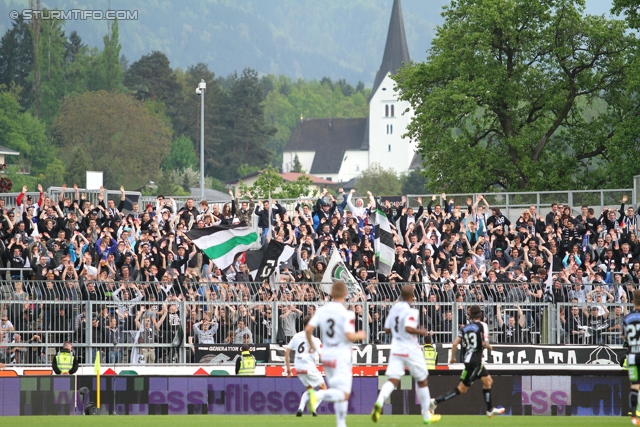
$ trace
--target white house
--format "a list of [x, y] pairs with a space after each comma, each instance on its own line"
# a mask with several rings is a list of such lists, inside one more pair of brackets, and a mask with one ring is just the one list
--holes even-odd
[[[309, 173], [334, 182], [346, 182], [356, 177], [363, 171], [377, 164], [387, 169], [392, 168], [398, 174], [412, 170], [419, 164], [415, 154], [415, 143], [403, 136], [414, 113], [407, 101], [398, 101], [397, 93], [394, 89], [395, 83], [389, 76], [410, 60], [407, 46], [400, 0], [394, 1], [382, 63], [376, 75], [369, 104], [369, 117], [348, 119], [302, 119], [295, 129], [283, 151], [283, 172], [290, 172], [297, 154], [303, 169]], [[402, 114], [408, 108], [409, 112]]]

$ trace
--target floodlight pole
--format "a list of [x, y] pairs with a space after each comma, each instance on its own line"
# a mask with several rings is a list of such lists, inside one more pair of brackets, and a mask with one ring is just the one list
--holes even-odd
[[201, 100], [201, 118], [200, 141], [200, 196], [201, 200], [205, 200], [204, 193], [204, 130], [204, 97], [206, 89], [206, 82], [202, 79], [198, 86], [198, 90], [196, 92], [200, 94]]

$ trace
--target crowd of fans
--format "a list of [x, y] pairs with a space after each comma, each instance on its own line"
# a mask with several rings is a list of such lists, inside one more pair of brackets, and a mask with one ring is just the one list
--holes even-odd
[[[184, 343], [284, 343], [302, 328], [302, 319], [330, 298], [320, 285], [332, 252], [337, 250], [359, 287], [349, 300], [350, 308], [356, 312], [356, 329], [369, 329], [369, 342], [388, 343], [383, 327], [386, 313], [399, 295], [400, 283], [413, 283], [422, 323], [437, 342], [451, 342], [453, 334], [467, 319], [465, 303], [481, 304], [495, 341], [513, 343], [536, 342], [540, 335], [545, 303], [552, 302], [556, 308], [561, 344], [619, 344], [620, 325], [631, 295], [640, 281], [640, 245], [637, 239], [638, 216], [624, 196], [619, 210], [604, 208], [598, 215], [586, 205], [575, 216], [570, 207], [555, 203], [543, 218], [533, 205], [513, 223], [497, 207], [491, 207], [481, 195], [461, 206], [444, 195], [432, 197], [425, 208], [420, 197], [415, 208], [407, 206], [406, 199], [394, 203], [376, 200], [370, 192], [365, 201], [339, 189], [336, 197], [325, 189], [317, 200], [302, 200], [289, 210], [273, 199], [255, 204], [250, 194], [231, 194], [232, 201], [224, 204], [188, 201], [179, 210], [174, 199], [157, 196], [155, 204], [137, 205], [124, 212], [125, 193], [122, 187], [120, 201], [104, 200], [102, 190], [95, 206], [74, 186], [72, 190], [64, 187], [59, 201], [47, 196], [39, 185], [37, 201], [24, 188], [13, 207], [0, 200], [0, 232], [1, 260], [10, 276], [1, 289], [0, 363], [45, 363], [47, 358], [46, 343], [59, 343], [69, 339], [77, 343], [103, 344], [108, 361], [169, 362], [177, 360], [176, 348]], [[271, 280], [254, 283], [244, 256], [222, 271], [185, 235], [189, 229], [251, 222], [256, 215], [263, 244], [273, 238], [295, 248], [295, 255], [277, 270]], [[377, 273], [371, 212], [377, 207], [386, 214], [391, 225], [396, 255], [390, 274]], [[140, 345], [135, 354], [111, 343]]]

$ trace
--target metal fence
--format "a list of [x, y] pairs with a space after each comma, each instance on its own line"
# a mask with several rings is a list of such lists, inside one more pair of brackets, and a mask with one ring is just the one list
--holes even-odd
[[[640, 185], [640, 177], [634, 177], [634, 188], [627, 189], [581, 190], [534, 192], [514, 192], [482, 193], [484, 198], [491, 207], [498, 207], [509, 220], [514, 223], [519, 218], [523, 211], [533, 205], [543, 218], [550, 210], [552, 203], [558, 203], [570, 207], [573, 214], [580, 214], [581, 206], [586, 205], [593, 208], [598, 215], [604, 207], [613, 207], [617, 210], [623, 195], [629, 196], [629, 201], [634, 207], [639, 202], [637, 185]], [[447, 194], [447, 203], [451, 199], [465, 211], [468, 198], [475, 202], [479, 193], [457, 193], [455, 194]], [[415, 208], [418, 204], [416, 199], [421, 196], [425, 209], [433, 194], [408, 194], [407, 199], [407, 205]], [[439, 194], [433, 206], [443, 203]]]
[[[322, 283], [283, 283], [279, 284], [245, 283], [200, 282], [186, 285], [184, 293], [176, 292], [175, 287], [160, 283], [89, 283], [91, 300], [83, 300], [82, 283], [69, 282], [6, 281], [3, 285], [6, 289], [0, 302], [0, 363], [21, 365], [47, 365], [65, 340], [72, 341], [82, 364], [91, 364], [99, 350], [106, 363], [126, 364], [195, 363], [195, 345], [211, 343], [271, 343], [286, 344], [296, 332], [301, 331], [304, 316], [311, 315], [329, 299]], [[468, 322], [467, 309], [476, 303], [482, 307], [492, 343], [562, 344], [621, 344], [619, 324], [630, 304], [609, 302], [601, 303], [599, 298], [581, 298], [582, 302], [557, 304], [532, 301], [518, 297], [520, 284], [504, 284], [511, 296], [500, 302], [494, 301], [498, 285], [481, 284], [460, 285], [457, 296], [439, 284], [413, 284], [420, 326], [426, 328], [436, 343], [452, 343], [460, 326]], [[401, 284], [375, 283], [353, 294], [346, 306], [356, 312], [356, 330], [365, 330], [367, 339], [361, 343], [389, 343], [390, 337], [383, 331], [387, 313], [398, 298]], [[573, 319], [576, 307], [579, 315]]]
[[[65, 192], [62, 191], [62, 187], [49, 187], [44, 194], [46, 197], [50, 197], [56, 204], [60, 198], [68, 196], [73, 200], [75, 197], [75, 190], [72, 188], [67, 188]], [[100, 190], [95, 190], [79, 189], [79, 193], [84, 195], [86, 200], [87, 200], [93, 205], [97, 205], [99, 201], [98, 194], [100, 194]], [[5, 200], [5, 205], [10, 208], [15, 208], [17, 205], [17, 197], [22, 193], [18, 192], [13, 192], [11, 193], [3, 193], [1, 197]], [[121, 194], [119, 190], [105, 190], [103, 194], [106, 203], [107, 200], [115, 200], [117, 205]], [[141, 196], [141, 192], [131, 191], [126, 191], [125, 196], [131, 201], [137, 201]], [[37, 202], [39, 198], [39, 193], [36, 191], [30, 191], [24, 194], [32, 196], [34, 202]]]
[[[75, 199], [75, 190], [72, 188], [67, 188], [65, 192], [62, 191], [62, 187], [48, 187], [46, 194], [56, 201], [64, 197], [69, 196], [72, 200]], [[85, 199], [89, 201], [93, 205], [97, 205], [99, 201], [98, 195], [102, 192], [98, 189], [94, 190], [78, 189], [79, 193], [85, 196]], [[105, 204], [109, 200], [115, 201], [116, 207], [120, 200], [121, 194], [120, 190], [104, 190], [103, 193]], [[136, 191], [125, 191], [125, 197], [131, 202], [136, 201], [140, 201], [141, 197], [141, 193]], [[141, 205], [140, 210], [144, 210], [144, 205]]]

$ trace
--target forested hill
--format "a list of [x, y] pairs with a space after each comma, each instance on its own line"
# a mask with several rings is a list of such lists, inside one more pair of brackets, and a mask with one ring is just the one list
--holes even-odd
[[[393, 0], [261, 0], [257, 1], [235, 0], [170, 1], [144, 0], [133, 2], [126, 0], [80, 0], [64, 1], [42, 0], [42, 7], [59, 9], [138, 10], [138, 20], [119, 22], [122, 52], [130, 63], [153, 51], [161, 51], [167, 55], [173, 67], [187, 68], [198, 63], [205, 63], [218, 75], [225, 75], [249, 67], [265, 74], [284, 74], [292, 78], [319, 79], [326, 76], [335, 80], [343, 78], [354, 85], [361, 81], [370, 88], [381, 61]], [[436, 26], [442, 22], [440, 11], [446, 0], [402, 0], [407, 39], [412, 59], [424, 60]], [[89, 46], [102, 46], [102, 39], [108, 30], [107, 22], [74, 20], [65, 23], [65, 31], [69, 33], [75, 30]], [[9, 11], [29, 8], [27, 0], [0, 0], [0, 35], [11, 27]]]
[[[283, 74], [293, 78], [318, 79], [326, 76], [335, 80], [343, 78], [354, 85], [361, 81], [370, 87], [380, 64], [393, 0], [217, 0], [179, 1], [141, 0], [133, 2], [126, 0], [42, 0], [42, 7], [59, 9], [138, 10], [138, 21], [120, 22], [122, 52], [130, 63], [155, 50], [165, 52], [173, 67], [187, 68], [198, 63], [205, 63], [218, 75], [225, 75], [249, 67], [265, 74]], [[447, 0], [403, 0], [402, 5], [408, 46], [412, 60], [423, 61], [437, 26], [443, 22], [440, 13]], [[102, 46], [102, 38], [107, 30], [107, 22], [75, 20], [65, 23], [67, 33], [76, 30], [88, 46]], [[28, 0], [0, 0], [0, 35], [10, 27], [9, 11], [28, 8]], [[610, 0], [587, 0], [587, 12], [601, 14], [610, 10]]]

